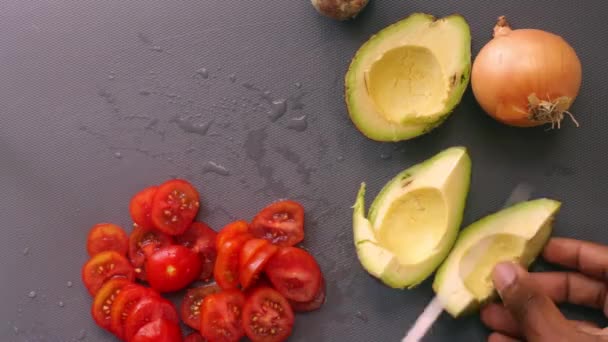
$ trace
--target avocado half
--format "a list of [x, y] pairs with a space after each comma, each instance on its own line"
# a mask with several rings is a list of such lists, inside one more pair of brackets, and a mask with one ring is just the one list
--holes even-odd
[[471, 67], [471, 38], [469, 26], [461, 15], [453, 15], [439, 19], [427, 14], [416, 13], [383, 29], [361, 46], [352, 61], [345, 77], [345, 98], [350, 117], [357, 128], [368, 138], [379, 141], [398, 141], [410, 139], [428, 132], [442, 123], [460, 100], [469, 83]]
[[490, 215], [472, 224], [461, 232], [452, 250], [447, 258], [437, 271], [433, 286], [434, 291], [445, 310], [454, 317], [460, 316], [477, 310], [480, 305], [493, 298], [495, 293], [491, 277], [492, 270], [496, 264], [506, 261], [519, 262], [523, 267], [527, 267], [537, 258], [550, 236], [554, 217], [560, 209], [561, 203], [557, 201], [543, 198], [520, 203]]
[[354, 241], [359, 261], [366, 271], [392, 288], [404, 288], [413, 287], [430, 276], [447, 255], [455, 240], [460, 226], [470, 183], [471, 161], [464, 147], [454, 147], [444, 150], [435, 156], [400, 173], [387, 183], [373, 202], [366, 218], [365, 213], [365, 183], [361, 185], [354, 207], [353, 218]]

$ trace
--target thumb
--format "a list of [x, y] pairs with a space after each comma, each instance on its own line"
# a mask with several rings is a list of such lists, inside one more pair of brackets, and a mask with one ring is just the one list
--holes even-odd
[[497, 265], [494, 269], [492, 275], [494, 284], [505, 306], [519, 324], [521, 329], [528, 341], [560, 341], [564, 339], [571, 330], [571, 325], [561, 313], [552, 300], [541, 292], [529, 275], [527, 271], [517, 264], [509, 262], [505, 262]]

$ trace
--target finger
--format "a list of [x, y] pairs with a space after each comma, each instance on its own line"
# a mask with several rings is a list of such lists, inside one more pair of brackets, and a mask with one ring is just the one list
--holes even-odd
[[564, 329], [571, 329], [572, 326], [564, 317], [549, 297], [545, 295], [538, 289], [538, 285], [521, 266], [516, 264], [507, 262], [498, 264], [494, 269], [492, 275], [493, 281], [498, 292], [502, 299], [505, 306], [515, 319], [528, 341], [542, 341], [548, 338], [557, 338], [565, 332]]
[[602, 282], [588, 277], [579, 273], [567, 272], [547, 272], [543, 273], [531, 273], [530, 278], [534, 280], [538, 285], [540, 290], [552, 299], [554, 302], [561, 303], [567, 302], [572, 304], [585, 306], [598, 309], [604, 309], [606, 306], [607, 286]]
[[497, 332], [490, 334], [490, 336], [488, 338], [488, 342], [519, 342], [519, 340], [515, 339], [512, 338], [499, 333], [495, 333]]
[[543, 253], [543, 257], [549, 262], [558, 264], [570, 268], [576, 269], [587, 275], [604, 281], [608, 280], [608, 247], [590, 242], [564, 238], [552, 238], [545, 247]]
[[480, 315], [482, 321], [489, 329], [514, 337], [521, 337], [521, 330], [517, 322], [509, 312], [502, 304], [496, 303], [491, 303], [482, 308]]

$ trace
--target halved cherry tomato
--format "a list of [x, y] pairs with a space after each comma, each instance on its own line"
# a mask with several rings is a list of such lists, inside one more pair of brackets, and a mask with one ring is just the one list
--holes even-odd
[[239, 276], [241, 285], [243, 289], [246, 289], [256, 281], [266, 264], [277, 251], [280, 248], [263, 239], [251, 239], [244, 244], [240, 253]]
[[245, 220], [240, 220], [228, 224], [220, 230], [216, 238], [216, 245], [218, 249], [228, 240], [233, 238], [239, 235], [245, 234], [249, 234], [249, 225]]
[[85, 286], [91, 295], [95, 295], [105, 282], [113, 278], [124, 278], [130, 281], [135, 280], [135, 273], [133, 268], [127, 259], [116, 251], [106, 251], [95, 255], [85, 263], [82, 269], [82, 279]]
[[198, 332], [194, 332], [190, 334], [184, 339], [184, 342], [207, 342], [207, 340], [201, 336]]
[[246, 301], [243, 307], [243, 325], [246, 335], [254, 342], [276, 342], [285, 341], [291, 334], [294, 322], [294, 314], [287, 299], [275, 290], [269, 287], [259, 287], [253, 291], [251, 295]]
[[280, 249], [271, 259], [265, 267], [265, 271], [274, 287], [277, 290], [285, 297], [290, 300], [301, 302], [307, 302], [313, 300], [319, 289], [322, 275], [321, 274], [320, 268], [312, 255], [302, 249], [295, 247], [286, 247]]
[[304, 209], [298, 202], [287, 200], [273, 203], [266, 207], [257, 214], [251, 224], [250, 231], [255, 237], [266, 239], [275, 244], [281, 246], [293, 246], [304, 240]]
[[124, 327], [127, 317], [139, 301], [146, 297], [157, 297], [159, 296], [155, 291], [133, 283], [124, 287], [116, 297], [112, 306], [111, 315], [111, 331], [120, 338], [124, 338]]
[[200, 206], [199, 195], [196, 189], [188, 182], [184, 180], [174, 179], [161, 184], [154, 196], [151, 214], [151, 217], [154, 227], [169, 235], [177, 235], [181, 234], [190, 226], [197, 214]]
[[210, 295], [204, 298], [201, 308], [201, 335], [208, 340], [216, 342], [235, 342], [240, 340], [244, 335], [243, 327], [241, 321], [241, 315], [243, 306], [245, 302], [245, 297], [243, 293], [238, 290], [228, 290]]
[[182, 245], [191, 249], [200, 256], [202, 263], [202, 270], [199, 278], [204, 281], [211, 279], [215, 262], [217, 256], [216, 243], [216, 239], [217, 233], [204, 223], [200, 222], [194, 222], [184, 234], [175, 237], [176, 243]]
[[152, 228], [151, 212], [152, 208], [152, 204], [154, 196], [158, 189], [155, 185], [142, 190], [133, 196], [130, 202], [129, 207], [130, 214], [134, 222], [138, 225], [142, 227], [148, 228]]
[[87, 250], [89, 255], [92, 256], [104, 251], [115, 251], [123, 255], [126, 255], [128, 250], [128, 239], [124, 230], [120, 227], [114, 224], [108, 223], [100, 223], [94, 226], [93, 226], [88, 235], [87, 240]]
[[129, 237], [129, 258], [132, 264], [135, 268], [137, 278], [141, 280], [146, 280], [144, 265], [146, 258], [146, 254], [150, 254], [166, 246], [173, 244], [173, 237], [156, 230], [146, 228], [139, 226], [135, 226]]
[[111, 314], [116, 296], [120, 293], [122, 289], [132, 283], [132, 282], [126, 279], [111, 279], [104, 284], [95, 295], [92, 306], [92, 316], [97, 324], [104, 329], [111, 331]]
[[251, 237], [249, 234], [243, 234], [226, 241], [218, 250], [218, 255], [214, 270], [214, 276], [217, 284], [223, 289], [234, 289], [238, 287], [239, 281], [239, 260], [240, 252], [243, 246]]
[[325, 303], [326, 297], [326, 285], [323, 276], [321, 278], [321, 284], [318, 291], [314, 298], [310, 301], [306, 302], [302, 302], [290, 301], [291, 306], [295, 312], [308, 312], [313, 311], [318, 309]]
[[193, 251], [181, 245], [173, 245], [162, 248], [148, 257], [145, 264], [145, 270], [149, 284], [155, 290], [161, 292], [173, 292], [184, 288], [200, 276], [201, 268], [201, 261], [198, 255]]
[[180, 311], [181, 317], [185, 324], [196, 330], [200, 330], [200, 309], [203, 299], [207, 296], [221, 291], [221, 288], [215, 284], [211, 284], [203, 286], [189, 289], [188, 290], [181, 304], [181, 309]]
[[174, 322], [162, 319], [158, 319], [148, 323], [139, 329], [139, 330], [129, 342], [181, 342], [182, 340], [181, 330], [178, 324]]
[[172, 303], [167, 300], [160, 297], [143, 297], [135, 306], [125, 321], [125, 332], [124, 336], [129, 342], [137, 332], [145, 325], [150, 322], [161, 319], [176, 323], [176, 325], [179, 321], [179, 317]]

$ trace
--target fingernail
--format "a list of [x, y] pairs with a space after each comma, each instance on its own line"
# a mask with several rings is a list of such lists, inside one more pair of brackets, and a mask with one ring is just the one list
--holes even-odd
[[492, 275], [495, 287], [500, 292], [510, 286], [515, 282], [517, 274], [516, 273], [516, 269], [514, 264], [509, 262], [503, 262], [496, 265], [493, 271]]

